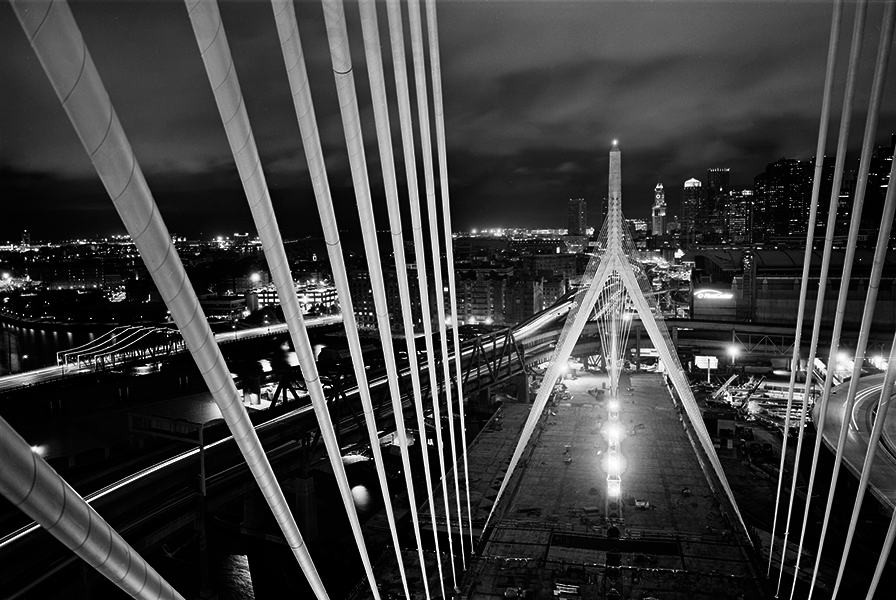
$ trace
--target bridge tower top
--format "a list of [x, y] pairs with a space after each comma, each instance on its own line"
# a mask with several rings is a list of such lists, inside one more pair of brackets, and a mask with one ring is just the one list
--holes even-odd
[[621, 204], [622, 199], [621, 174], [621, 151], [618, 145], [618, 140], [614, 140], [610, 150], [609, 165], [608, 211], [607, 215], [608, 229], [608, 238], [607, 242], [608, 248], [621, 249], [624, 232]]

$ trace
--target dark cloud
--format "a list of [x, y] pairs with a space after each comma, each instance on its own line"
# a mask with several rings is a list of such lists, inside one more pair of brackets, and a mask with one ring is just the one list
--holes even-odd
[[[438, 3], [450, 180], [455, 227], [523, 226], [564, 227], [566, 198], [586, 197], [594, 214], [606, 188], [606, 155], [611, 139], [620, 138], [623, 151], [624, 205], [628, 217], [646, 217], [654, 184], [663, 182], [675, 213], [682, 183], [691, 176], [704, 180], [707, 167], [729, 166], [734, 184], [749, 185], [766, 164], [783, 156], [809, 158], [815, 151], [831, 9], [828, 2], [608, 2], [512, 0], [474, 1], [451, 0]], [[248, 230], [252, 222], [183, 3], [176, 0], [118, 1], [72, 1], [73, 12], [170, 229], [188, 235]], [[17, 239], [22, 228], [34, 229], [36, 238], [121, 231], [116, 215], [7, 3], [0, 4], [0, 79], [6, 83], [0, 101], [0, 191], [10, 208], [0, 222], [0, 239]], [[285, 237], [317, 231], [315, 206], [270, 4], [265, 0], [221, 2], [221, 11], [262, 161]], [[357, 220], [320, 3], [302, 0], [296, 6], [329, 176], [341, 224], [350, 229]], [[383, 195], [356, 5], [346, 7], [374, 197]], [[874, 26], [869, 26], [862, 63], [861, 84], [867, 89], [877, 42]], [[881, 116], [879, 143], [896, 129], [896, 111]], [[853, 6], [846, 4], [841, 55], [847, 49]], [[849, 142], [858, 147], [864, 116], [857, 113]], [[388, 48], [385, 8], [379, 3], [381, 43]], [[397, 109], [391, 112], [396, 157], [400, 157]], [[871, 4], [869, 24], [879, 21], [882, 6]], [[837, 124], [834, 119], [827, 151], [832, 152]], [[896, 106], [890, 84], [884, 106]], [[384, 56], [392, 96], [391, 59]], [[867, 104], [867, 91], [862, 91], [856, 106]], [[404, 186], [404, 166], [398, 165], [400, 184]]]

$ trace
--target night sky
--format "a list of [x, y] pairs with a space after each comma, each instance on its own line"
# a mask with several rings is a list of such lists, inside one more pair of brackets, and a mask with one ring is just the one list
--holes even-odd
[[[708, 167], [731, 167], [733, 185], [749, 185], [766, 164], [782, 157], [811, 158], [815, 150], [831, 12], [828, 2], [591, 2], [446, 0], [438, 3], [451, 195], [455, 230], [494, 227], [565, 227], [565, 199], [584, 196], [591, 203], [591, 223], [596, 222], [597, 202], [606, 192], [607, 150], [615, 137], [623, 150], [624, 210], [629, 218], [646, 218], [656, 182], [666, 185], [671, 214], [677, 214], [682, 183], [693, 176], [703, 181]], [[72, 2], [73, 12], [171, 232], [202, 237], [250, 230], [251, 219], [183, 2], [167, 1]], [[26, 227], [36, 240], [124, 233], [118, 218], [8, 3], [0, 2], [0, 240], [18, 240]], [[223, 19], [283, 235], [288, 238], [318, 233], [319, 226], [270, 3], [262, 0], [222, 1]], [[353, 228], [354, 203], [320, 3], [302, 0], [295, 5], [340, 225]], [[374, 195], [383, 196], [356, 5], [346, 5]], [[882, 6], [870, 7], [860, 88], [869, 88]], [[877, 141], [884, 144], [896, 127], [896, 80], [892, 67]], [[846, 5], [839, 77], [842, 82], [854, 6]], [[853, 119], [851, 147], [858, 148], [864, 127], [863, 109]], [[379, 3], [380, 34], [387, 45], [385, 5]], [[388, 51], [384, 56], [393, 101], [391, 62]], [[867, 91], [861, 92], [857, 106], [867, 105]], [[827, 148], [834, 149], [836, 121]]]

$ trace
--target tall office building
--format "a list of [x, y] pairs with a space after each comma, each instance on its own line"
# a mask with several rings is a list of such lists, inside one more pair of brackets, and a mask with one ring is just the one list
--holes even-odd
[[568, 224], [567, 231], [567, 235], [572, 235], [581, 236], [586, 235], [587, 225], [587, 205], [584, 199], [580, 198], [578, 199], [569, 199], [567, 209], [567, 220]]
[[714, 242], [720, 241], [725, 237], [724, 224], [724, 217], [726, 210], [730, 188], [730, 168], [712, 168], [707, 171], [707, 181], [705, 191], [705, 202], [699, 213], [698, 218], [703, 224], [704, 237]]
[[682, 209], [681, 232], [685, 246], [688, 247], [695, 245], [697, 238], [697, 219], [703, 203], [702, 198], [703, 190], [701, 181], [693, 178], [685, 181], [682, 196]]
[[31, 236], [29, 231], [28, 230], [24, 230], [22, 234], [21, 245], [25, 247], [30, 247], [31, 245]]
[[890, 146], [878, 146], [874, 152], [870, 166], [861, 221], [862, 229], [879, 229], [885, 197], [889, 180], [889, 176], [896, 146], [896, 135], [891, 135]]
[[763, 233], [766, 241], [789, 236], [802, 237], [806, 235], [812, 188], [813, 162], [782, 158], [775, 162], [768, 164], [764, 173], [757, 176], [754, 180], [755, 201], [754, 218], [756, 231]]
[[655, 188], [654, 193], [654, 198], [652, 210], [652, 235], [655, 236], [665, 235], [666, 231], [666, 206], [664, 190], [662, 183], [658, 183]]
[[726, 213], [726, 229], [728, 233], [728, 238], [732, 243], [740, 245], [752, 243], [753, 227], [752, 223], [753, 201], [753, 189], [743, 188], [745, 189], [734, 189], [729, 192], [728, 206]]

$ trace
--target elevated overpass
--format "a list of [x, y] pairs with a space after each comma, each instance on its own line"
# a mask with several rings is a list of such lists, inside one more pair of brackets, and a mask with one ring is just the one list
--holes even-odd
[[[196, 447], [129, 474], [108, 486], [81, 495], [139, 550], [150, 550], [162, 544], [166, 537], [194, 523], [199, 505], [198, 474], [204, 470], [207, 494], [204, 507], [211, 513], [251, 492], [256, 484], [226, 429], [210, 426], [202, 452]], [[34, 523], [8, 528], [21, 519], [5, 520], [7, 530], [0, 538], [0, 560], [4, 564], [0, 584], [8, 598], [33, 597], [28, 593], [48, 578], [79, 560]], [[523, 342], [545, 327], [551, 327], [566, 313], [546, 312], [529, 321], [523, 330], [506, 330], [477, 337], [463, 343], [464, 391], [470, 397], [482, 388], [503, 383], [526, 372], [528, 362], [518, 344], [516, 333]], [[256, 424], [256, 430], [276, 471], [281, 475], [296, 471], [305, 466], [324, 450], [318, 442], [317, 422], [312, 407], [293, 402], [282, 408], [285, 412]], [[350, 387], [331, 402], [331, 412], [338, 416], [342, 447], [365, 438], [364, 428], [358, 418], [360, 403], [356, 387]], [[380, 431], [387, 431], [393, 424], [386, 377], [375, 373], [371, 375], [370, 389]], [[544, 356], [550, 353], [550, 340], [530, 345], [535, 355]], [[401, 373], [404, 390], [409, 390], [409, 371], [406, 366]], [[413, 410], [407, 391], [402, 401], [405, 409]], [[427, 369], [421, 368], [422, 384], [428, 386]]]
[[[860, 381], [852, 411], [847, 415], [846, 406], [848, 382], [834, 388], [829, 401], [826, 418], [822, 430], [823, 442], [832, 452], [836, 452], [839, 433], [844, 420], [848, 423], [848, 428], [843, 457], [843, 464], [857, 478], [861, 477], [864, 462], [870, 440], [875, 417], [877, 404], [880, 398], [883, 385], [884, 374], [863, 377]], [[896, 507], [896, 418], [889, 412], [881, 434], [876, 460], [871, 467], [869, 482], [870, 491], [890, 514]]]
[[[207, 488], [206, 511], [213, 512], [249, 493], [255, 485], [230, 436], [211, 432], [201, 454], [198, 446], [123, 477], [114, 483], [85, 495], [86, 499], [140, 550], [157, 548], [169, 536], [195, 522], [199, 493], [196, 482], [200, 467], [200, 454], [204, 455]], [[462, 356], [464, 393], [467, 398], [512, 380], [551, 357], [571, 303], [563, 301], [511, 329], [480, 336], [463, 342]], [[0, 559], [6, 566], [0, 584], [13, 598], [27, 596], [28, 591], [44, 579], [72, 564], [77, 559], [32, 522], [7, 531], [0, 539]], [[783, 327], [670, 319], [665, 321], [680, 348], [722, 353], [734, 341], [750, 352], [770, 356], [784, 356], [792, 351], [793, 331]], [[283, 475], [301, 469], [322, 452], [316, 436], [316, 420], [310, 406], [293, 403], [283, 407], [282, 413], [255, 426], [277, 472]], [[343, 437], [342, 446], [362, 439], [363, 428], [358, 420], [359, 404], [355, 387], [344, 390], [339, 408], [334, 400], [333, 406]], [[381, 431], [393, 424], [385, 376], [373, 375], [371, 390]], [[578, 355], [600, 352], [600, 344], [593, 327], [588, 326], [575, 350]], [[885, 483], [896, 479], [884, 472], [871, 483], [882, 500], [896, 496], [896, 490]], [[255, 332], [255, 337], [280, 334], [276, 326]], [[858, 405], [857, 422], [868, 422], [861, 410], [869, 405], [864, 401]], [[235, 334], [222, 334], [223, 341], [237, 342]], [[428, 385], [426, 369], [421, 369], [424, 386]], [[634, 335], [630, 347], [643, 343]], [[43, 377], [49, 381], [56, 375], [47, 371]], [[410, 399], [404, 397], [404, 408], [411, 408]], [[896, 467], [896, 462], [891, 455], [887, 460]], [[643, 348], [650, 347], [646, 335]], [[890, 437], [896, 437], [896, 431], [891, 428]], [[410, 375], [405, 367], [401, 377]]]

